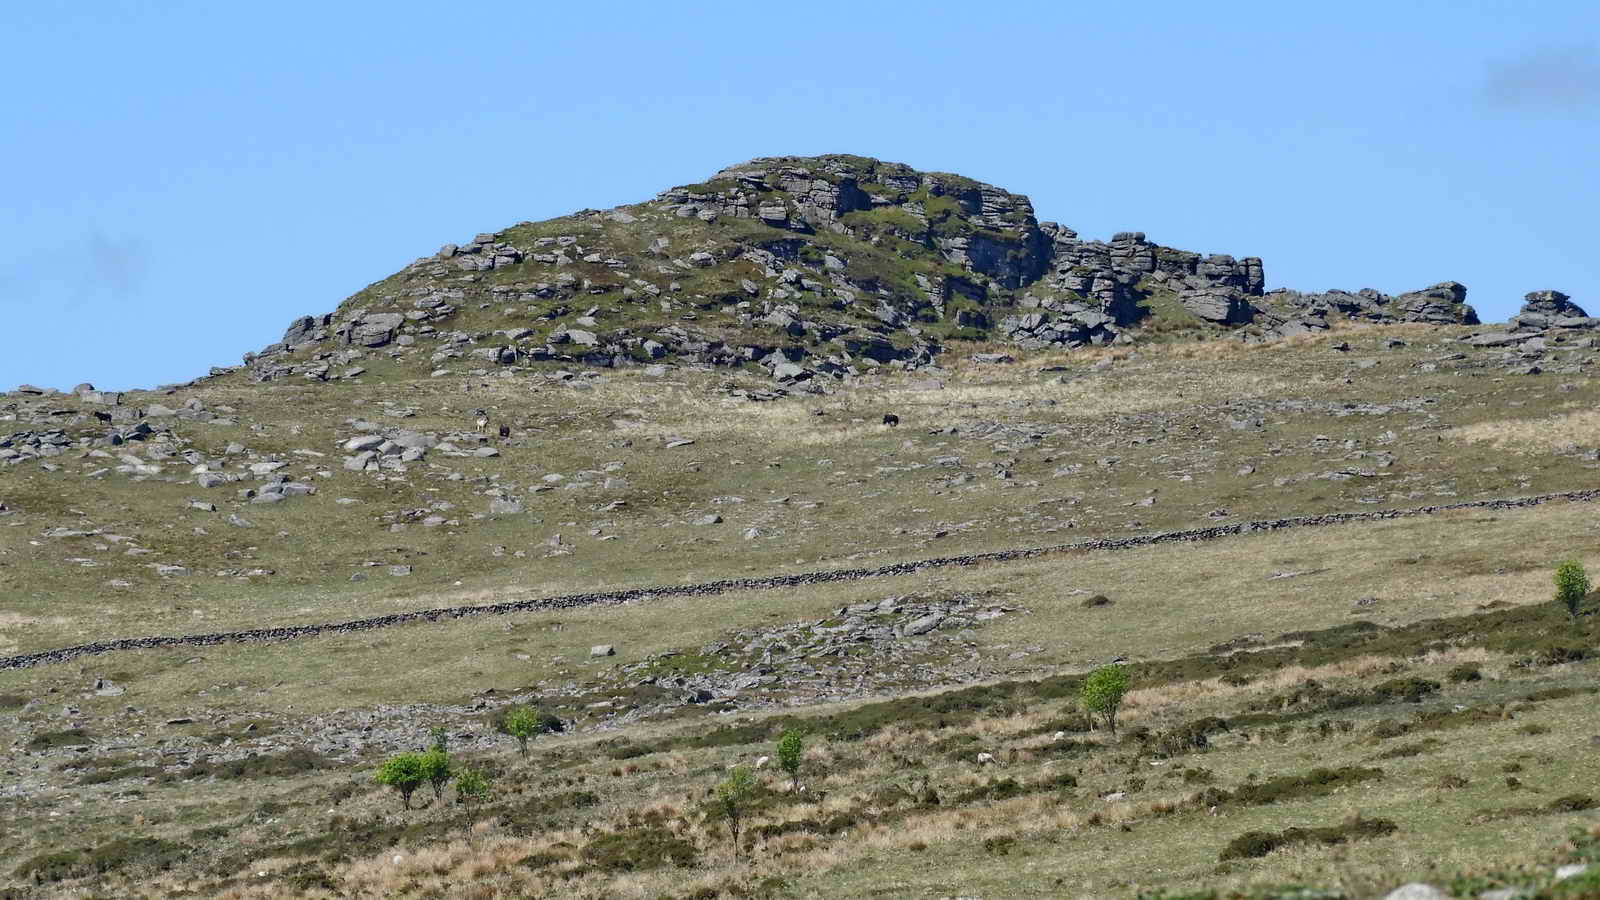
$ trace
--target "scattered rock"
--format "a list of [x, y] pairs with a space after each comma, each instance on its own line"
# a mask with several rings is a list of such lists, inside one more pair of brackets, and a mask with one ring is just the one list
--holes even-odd
[[1385, 895], [1384, 900], [1451, 900], [1450, 895], [1430, 885], [1423, 883], [1409, 883], [1398, 888]]

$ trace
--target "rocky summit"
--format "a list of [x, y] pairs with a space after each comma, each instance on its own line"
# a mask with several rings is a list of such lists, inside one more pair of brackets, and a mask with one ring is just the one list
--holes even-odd
[[928, 365], [951, 339], [998, 341], [1029, 349], [1124, 343], [1143, 325], [1235, 330], [1242, 339], [1264, 339], [1320, 331], [1339, 317], [1372, 322], [1477, 323], [1464, 286], [1450, 281], [1393, 298], [1375, 291], [1267, 292], [1261, 259], [1175, 249], [1152, 242], [1140, 231], [1119, 232], [1108, 241], [1082, 239], [1071, 227], [1037, 219], [1028, 197], [965, 177], [848, 155], [762, 158], [721, 170], [702, 183], [674, 187], [643, 203], [520, 224], [445, 246], [347, 299], [335, 312], [296, 318], [279, 341], [244, 359], [258, 381], [299, 375], [324, 380], [359, 375], [370, 353], [427, 370], [490, 369], [541, 360], [605, 368], [666, 362], [761, 367], [783, 383], [800, 383], [881, 366], [905, 369]]

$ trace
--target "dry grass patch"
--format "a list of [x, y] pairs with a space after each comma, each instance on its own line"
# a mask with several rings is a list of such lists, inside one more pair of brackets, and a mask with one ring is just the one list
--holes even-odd
[[1574, 452], [1579, 449], [1600, 446], [1600, 412], [1587, 409], [1579, 409], [1542, 418], [1501, 419], [1479, 422], [1450, 429], [1447, 434], [1454, 439], [1468, 443], [1482, 443], [1493, 447], [1525, 454]]

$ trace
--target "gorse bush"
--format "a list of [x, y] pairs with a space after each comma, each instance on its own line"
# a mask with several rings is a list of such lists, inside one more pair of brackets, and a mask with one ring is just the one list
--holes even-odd
[[1576, 561], [1569, 560], [1558, 564], [1554, 577], [1556, 591], [1555, 598], [1558, 603], [1565, 607], [1570, 617], [1576, 619], [1582, 603], [1591, 588], [1590, 581], [1582, 564]]

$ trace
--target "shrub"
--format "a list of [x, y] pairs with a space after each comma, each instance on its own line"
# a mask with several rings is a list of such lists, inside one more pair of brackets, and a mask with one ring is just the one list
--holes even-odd
[[801, 767], [803, 748], [803, 737], [801, 732], [797, 729], [792, 728], [785, 731], [777, 744], [776, 751], [780, 768], [791, 776], [791, 791], [798, 791], [798, 773]]
[[692, 867], [696, 861], [696, 852], [693, 844], [658, 826], [621, 831], [597, 837], [583, 848], [582, 857], [595, 869], [608, 872], [626, 872], [651, 870], [669, 865], [680, 868]]
[[461, 803], [472, 804], [479, 802], [486, 798], [490, 791], [490, 783], [488, 777], [479, 770], [470, 768], [459, 770], [455, 775], [455, 783], [457, 794], [457, 801]]
[[1553, 812], [1580, 812], [1594, 809], [1597, 805], [1595, 799], [1587, 795], [1573, 794], [1556, 799], [1547, 804], [1547, 809]]
[[82, 745], [94, 742], [94, 737], [80, 727], [56, 732], [45, 732], [34, 736], [27, 745], [29, 750], [40, 750], [58, 747]]
[[296, 776], [329, 767], [330, 761], [305, 747], [295, 747], [276, 754], [249, 756], [234, 760], [214, 762], [198, 762], [173, 775], [163, 776], [163, 781], [171, 779], [192, 779], [206, 777], [229, 779], [271, 778]]
[[1095, 669], [1084, 681], [1080, 690], [1079, 699], [1082, 706], [1089, 712], [1103, 717], [1111, 734], [1116, 734], [1116, 714], [1129, 688], [1129, 677], [1124, 666], [1112, 664]]
[[1583, 566], [1576, 561], [1568, 560], [1559, 564], [1555, 572], [1554, 578], [1556, 590], [1555, 598], [1558, 603], [1565, 607], [1571, 618], [1576, 619], [1581, 603], [1590, 590], [1590, 582]]
[[1418, 703], [1425, 697], [1440, 690], [1440, 683], [1426, 679], [1412, 677], [1395, 679], [1380, 684], [1373, 689], [1372, 694], [1380, 702], [1385, 700]]
[[1479, 681], [1482, 677], [1480, 665], [1476, 663], [1461, 663], [1450, 669], [1447, 676], [1449, 681], [1453, 683], [1461, 683]]
[[1278, 833], [1259, 831], [1246, 832], [1230, 842], [1220, 855], [1222, 861], [1262, 857], [1281, 847], [1303, 844], [1338, 845], [1354, 839], [1377, 837], [1393, 833], [1397, 830], [1396, 823], [1385, 819], [1363, 819], [1359, 813], [1337, 826], [1307, 828], [1293, 827]]
[[1232, 792], [1209, 787], [1202, 795], [1206, 801], [1201, 805], [1215, 805], [1230, 801], [1251, 805], [1266, 805], [1311, 797], [1326, 796], [1346, 786], [1383, 778], [1382, 769], [1346, 766], [1337, 769], [1315, 768], [1303, 775], [1285, 775], [1258, 782], [1252, 780]]
[[448, 754], [436, 743], [434, 748], [420, 755], [419, 763], [423, 777], [432, 787], [436, 800], [442, 800], [444, 789], [451, 779], [453, 772]]
[[739, 838], [741, 822], [746, 810], [747, 802], [755, 787], [755, 781], [749, 768], [744, 766], [736, 766], [729, 774], [727, 778], [716, 787], [715, 794], [716, 807], [721, 817], [728, 821], [730, 832], [734, 846], [735, 860], [739, 859], [740, 853]]
[[500, 729], [517, 740], [521, 755], [527, 755], [528, 741], [541, 730], [541, 716], [527, 705], [518, 705], [508, 709], [500, 722]]
[[985, 839], [983, 843], [984, 851], [992, 855], [1003, 856], [1008, 854], [1016, 843], [1016, 837], [1009, 835], [1002, 835]]
[[136, 866], [164, 871], [185, 860], [192, 852], [191, 848], [168, 841], [149, 837], [134, 837], [119, 839], [91, 849], [61, 851], [34, 857], [15, 870], [16, 877], [32, 880], [36, 884], [107, 873], [120, 868]]
[[392, 757], [385, 761], [375, 774], [375, 780], [394, 789], [402, 796], [403, 808], [409, 808], [409, 799], [416, 789], [427, 780], [427, 776], [422, 754], [412, 753], [404, 753]]

